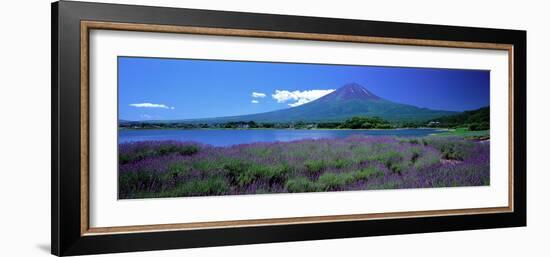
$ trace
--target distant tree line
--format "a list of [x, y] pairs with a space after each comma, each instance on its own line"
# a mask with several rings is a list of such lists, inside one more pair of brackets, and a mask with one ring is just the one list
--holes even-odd
[[341, 128], [344, 129], [388, 129], [395, 128], [389, 122], [381, 118], [377, 117], [367, 117], [360, 116], [356, 117], [353, 117], [342, 122], [336, 122], [318, 123], [317, 126], [318, 128], [333, 129]]
[[342, 122], [305, 122], [301, 121], [284, 123], [262, 123], [251, 121], [241, 121], [217, 123], [193, 123], [171, 122], [121, 122], [119, 125], [120, 128], [135, 129], [205, 129], [209, 128], [214, 129], [259, 129], [263, 128], [270, 129], [343, 129], [388, 129], [395, 128], [396, 126], [381, 118], [377, 117], [367, 117], [359, 116], [357, 117], [353, 117]]
[[433, 127], [456, 128], [467, 128], [470, 130], [475, 131], [486, 130], [490, 129], [490, 107], [484, 107], [479, 109], [470, 111], [465, 111], [461, 113], [454, 115], [446, 116], [431, 120], [427, 125]]

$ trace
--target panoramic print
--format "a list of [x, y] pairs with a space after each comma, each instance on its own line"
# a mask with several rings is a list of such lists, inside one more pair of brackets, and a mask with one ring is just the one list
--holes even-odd
[[126, 57], [118, 57], [118, 198], [123, 199], [343, 191], [474, 186], [490, 185], [490, 106], [490, 71], [449, 69], [238, 61]]

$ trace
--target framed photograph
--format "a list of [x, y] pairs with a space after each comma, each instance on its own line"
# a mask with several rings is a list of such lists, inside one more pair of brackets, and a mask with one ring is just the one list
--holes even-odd
[[61, 1], [52, 5], [52, 249], [54, 255], [74, 255], [368, 236], [526, 226], [526, 31], [322, 18]]

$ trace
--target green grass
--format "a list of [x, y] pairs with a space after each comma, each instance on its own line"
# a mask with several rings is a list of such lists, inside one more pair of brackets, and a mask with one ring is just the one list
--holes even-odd
[[489, 130], [475, 131], [471, 131], [466, 128], [455, 128], [457, 129], [453, 129], [446, 131], [448, 132], [433, 134], [436, 136], [456, 136], [468, 139], [482, 139], [489, 138]]

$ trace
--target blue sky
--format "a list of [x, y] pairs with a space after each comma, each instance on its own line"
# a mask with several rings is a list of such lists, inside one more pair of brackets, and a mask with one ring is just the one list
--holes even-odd
[[461, 111], [474, 109], [489, 105], [489, 71], [363, 66], [303, 64], [225, 61], [152, 58], [118, 57], [119, 118], [125, 120], [146, 120], [187, 119], [250, 114], [288, 108], [309, 102], [348, 83], [358, 83], [377, 95], [390, 101], [441, 110]]

